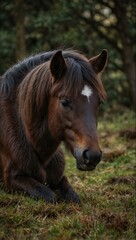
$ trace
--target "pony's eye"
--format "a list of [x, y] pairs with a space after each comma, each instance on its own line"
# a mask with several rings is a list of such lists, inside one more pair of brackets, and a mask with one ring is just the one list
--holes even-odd
[[68, 108], [72, 110], [72, 105], [70, 100], [68, 99], [61, 99], [60, 102], [62, 106], [66, 109], [68, 109]]

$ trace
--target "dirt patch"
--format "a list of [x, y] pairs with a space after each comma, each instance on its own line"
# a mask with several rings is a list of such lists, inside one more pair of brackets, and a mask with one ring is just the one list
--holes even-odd
[[113, 151], [109, 149], [105, 149], [103, 152], [103, 161], [108, 162], [113, 162], [115, 158], [125, 154], [126, 150], [125, 152], [125, 149], [121, 149], [113, 150]]
[[105, 222], [107, 228], [109, 228], [116, 229], [116, 230], [121, 232], [123, 231], [127, 231], [127, 230], [129, 227], [129, 223], [126, 216], [122, 214], [123, 215], [119, 214], [114, 214], [110, 212], [102, 212], [100, 216], [101, 219], [103, 219], [101, 220]]
[[127, 184], [136, 184], [136, 178], [132, 176], [133, 177], [128, 176], [130, 177], [126, 176], [124, 177], [113, 177], [107, 182], [110, 184], [122, 184], [120, 183]]
[[136, 129], [127, 129], [120, 131], [120, 135], [119, 133], [120, 136], [125, 138], [128, 139], [136, 139]]

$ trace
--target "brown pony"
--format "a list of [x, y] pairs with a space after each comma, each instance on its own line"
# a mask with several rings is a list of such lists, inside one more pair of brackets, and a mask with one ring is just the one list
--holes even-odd
[[107, 61], [107, 51], [103, 49], [102, 53], [94, 57], [89, 60], [84, 56], [74, 51], [65, 51], [55, 51], [39, 54], [26, 59], [20, 63], [14, 66], [5, 73], [0, 81], [0, 176], [4, 183], [10, 191], [21, 191], [37, 199], [42, 198], [48, 202], [56, 202], [57, 198], [55, 192], [58, 191], [61, 199], [69, 201], [80, 202], [79, 198], [77, 194], [69, 183], [64, 173], [65, 165], [64, 157], [60, 147], [62, 140], [76, 159], [77, 167], [79, 170], [90, 171], [94, 169], [101, 159], [102, 155], [98, 142], [97, 131], [97, 117], [99, 105], [107, 97], [101, 81], [100, 76], [106, 65]]

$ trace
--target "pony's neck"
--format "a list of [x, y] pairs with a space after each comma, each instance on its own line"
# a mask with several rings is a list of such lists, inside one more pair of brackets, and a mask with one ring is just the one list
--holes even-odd
[[39, 156], [39, 160], [43, 163], [46, 164], [50, 158], [55, 152], [59, 146], [60, 145], [60, 141], [56, 140], [52, 135], [48, 127], [48, 123], [45, 119], [43, 122], [38, 122], [34, 121], [30, 123], [32, 124], [30, 125], [25, 126], [25, 132], [27, 136], [28, 140], [31, 144], [38, 155]]

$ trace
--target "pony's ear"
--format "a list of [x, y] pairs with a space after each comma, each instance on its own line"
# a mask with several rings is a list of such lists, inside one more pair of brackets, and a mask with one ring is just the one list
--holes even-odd
[[51, 60], [50, 67], [51, 73], [56, 80], [57, 80], [61, 79], [64, 75], [66, 71], [67, 68], [66, 65], [65, 61], [62, 55], [62, 51], [57, 51], [53, 56]]
[[100, 54], [96, 56], [91, 58], [90, 60], [89, 58], [89, 61], [91, 64], [96, 74], [101, 73], [105, 68], [107, 64], [108, 54], [107, 50], [105, 49], [104, 48]]

